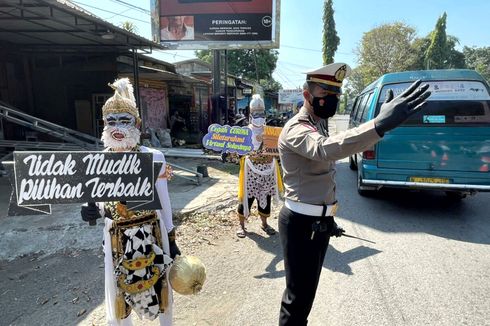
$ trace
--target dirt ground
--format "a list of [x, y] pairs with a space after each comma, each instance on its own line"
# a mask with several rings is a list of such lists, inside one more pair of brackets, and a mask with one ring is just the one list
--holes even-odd
[[[103, 255], [100, 249], [67, 251], [41, 258], [36, 255], [29, 255], [8, 263], [4, 261], [0, 267], [0, 303], [3, 309], [0, 325], [106, 325], [105, 316], [103, 278]], [[260, 219], [256, 216], [251, 218], [247, 224], [249, 238], [239, 239], [235, 236], [236, 222], [233, 212], [220, 216], [189, 218], [179, 226], [178, 243], [183, 253], [198, 256], [205, 263], [208, 275], [203, 291], [196, 296], [182, 296], [175, 293], [174, 315], [175, 325], [232, 325], [222, 319], [227, 312], [241, 305], [242, 293], [247, 290], [246, 280], [250, 277], [250, 270], [240, 268], [249, 264], [255, 264], [257, 246], [263, 246], [269, 252], [278, 252], [278, 234], [268, 237], [260, 228]], [[267, 277], [269, 273], [277, 274], [282, 267], [272, 263], [270, 271], [264, 271], [263, 275], [257, 275], [256, 281]], [[141, 322], [133, 315], [134, 325], [157, 325], [157, 322]], [[277, 220], [272, 219], [270, 224], [277, 228]], [[206, 311], [206, 315], [199, 314], [198, 311]]]
[[[257, 286], [270, 286], [263, 281], [269, 278], [282, 282], [282, 258], [279, 258], [279, 242], [278, 235], [268, 236], [260, 228], [260, 220], [254, 208], [247, 223], [248, 237], [244, 239], [238, 239], [235, 234], [237, 227], [237, 219], [235, 213], [237, 202], [235, 194], [230, 190], [236, 187], [237, 166], [215, 162], [210, 164], [210, 174], [219, 175], [223, 181], [226, 173], [230, 178], [224, 192], [217, 192], [214, 205], [211, 195], [209, 201], [209, 207], [175, 215], [174, 219], [178, 227], [178, 244], [183, 254], [199, 256], [207, 268], [207, 280], [201, 293], [196, 296], [182, 296], [175, 293], [174, 316], [175, 325], [235, 325], [234, 313], [240, 313], [240, 309], [246, 309], [247, 305], [260, 306], [261, 291], [253, 292], [251, 301], [244, 302], [244, 295], [255, 282]], [[46, 255], [42, 252], [24, 255], [13, 260], [0, 260], [0, 303], [2, 307], [0, 325], [105, 325], [103, 254], [101, 249], [76, 249], [70, 248]], [[270, 224], [277, 229], [277, 213], [280, 208], [276, 203]], [[134, 325], [157, 325], [157, 322], [140, 321], [133, 313]], [[279, 305], [280, 293], [276, 290], [274, 294], [274, 319]], [[251, 321], [243, 325], [268, 325], [268, 323], [255, 323]], [[217, 170], [212, 169], [213, 164], [221, 169]], [[25, 240], [35, 242], [36, 238], [32, 238]], [[27, 231], [16, 228], [15, 232]], [[57, 226], [52, 229], [56, 232]]]

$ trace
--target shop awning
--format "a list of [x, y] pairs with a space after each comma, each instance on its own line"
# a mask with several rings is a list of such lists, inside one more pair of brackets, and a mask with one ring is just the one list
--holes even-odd
[[69, 1], [63, 0], [1, 0], [0, 5], [0, 44], [1, 48], [16, 49], [24, 51], [51, 52], [127, 52], [130, 48], [149, 52], [153, 49], [164, 49], [160, 45], [149, 40], [120, 28], [98, 17]]

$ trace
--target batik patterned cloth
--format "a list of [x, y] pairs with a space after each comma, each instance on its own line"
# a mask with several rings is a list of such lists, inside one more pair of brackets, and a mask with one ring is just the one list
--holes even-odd
[[[258, 201], [259, 207], [264, 208], [267, 206], [267, 196], [274, 196], [276, 193], [276, 182], [274, 172], [275, 167], [273, 163], [269, 164], [255, 164], [250, 161], [246, 161], [247, 189], [247, 198], [255, 197]], [[258, 171], [262, 172], [259, 175]]]
[[246, 156], [241, 158], [240, 165], [239, 185], [238, 198], [244, 208], [243, 212], [243, 216], [247, 218], [249, 216], [248, 199], [253, 197], [257, 199], [259, 207], [264, 209], [267, 205], [267, 197], [270, 196], [277, 202], [279, 199], [279, 195], [283, 190], [282, 180], [277, 160], [271, 156], [263, 155], [257, 156]]
[[[162, 249], [158, 246], [153, 230], [153, 225], [146, 224], [142, 226], [126, 229], [123, 234], [124, 255], [115, 263], [115, 275], [119, 277], [123, 275], [125, 284], [134, 284], [142, 280], [149, 280], [154, 277], [153, 268], [154, 266], [158, 267], [158, 278], [162, 277], [172, 262], [171, 258], [163, 253]], [[151, 286], [147, 290], [137, 293], [132, 293], [124, 292], [125, 300], [140, 317], [152, 320], [156, 318], [160, 310], [159, 304], [161, 300], [160, 295], [160, 283]], [[155, 256], [153, 263], [140, 269], [132, 270], [126, 269], [123, 265], [123, 261], [128, 261], [140, 258], [150, 257], [153, 253]]]
[[[118, 286], [117, 291], [122, 294], [127, 305], [141, 318], [154, 320], [162, 310], [160, 304], [162, 300], [161, 295], [162, 282], [166, 282], [164, 277], [173, 260], [163, 252], [161, 245], [161, 232], [159, 223], [154, 212], [146, 210], [140, 211], [129, 211], [124, 203], [116, 202], [110, 202], [105, 204], [106, 215], [114, 221], [112, 234], [113, 234], [112, 248], [114, 272]], [[120, 286], [120, 282], [132, 290], [125, 290]], [[125, 267], [132, 261], [134, 265], [130, 269]], [[151, 263], [143, 264], [145, 260], [151, 261]], [[136, 268], [141, 264], [143, 268]]]

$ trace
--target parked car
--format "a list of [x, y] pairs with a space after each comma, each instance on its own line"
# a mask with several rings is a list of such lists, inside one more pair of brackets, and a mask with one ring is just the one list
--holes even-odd
[[357, 171], [357, 190], [362, 195], [368, 195], [383, 187], [419, 189], [434, 189], [445, 191], [448, 196], [458, 199], [480, 191], [490, 191], [490, 89], [488, 84], [477, 72], [470, 70], [429, 70], [386, 74], [365, 88], [355, 100], [350, 117], [349, 127], [355, 127], [374, 118], [378, 114], [388, 89], [392, 89], [396, 96], [406, 89], [412, 82], [418, 79], [429, 84], [432, 93], [423, 109], [411, 117], [399, 127], [385, 134], [382, 140], [373, 147], [361, 153], [357, 153], [349, 158], [350, 168]]

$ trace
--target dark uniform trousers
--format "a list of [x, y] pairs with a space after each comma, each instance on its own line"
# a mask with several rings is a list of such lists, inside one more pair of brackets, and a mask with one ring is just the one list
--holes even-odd
[[[297, 326], [307, 325], [307, 318], [310, 312], [315, 296], [324, 260], [329, 242], [330, 231], [333, 226], [333, 216], [317, 217], [305, 215], [294, 212], [283, 206], [279, 216], [279, 233], [283, 251], [286, 276], [286, 289], [283, 295], [280, 312], [279, 321], [280, 326], [292, 325]], [[315, 232], [312, 240], [312, 224], [318, 221], [328, 224], [328, 229], [323, 232]]]

